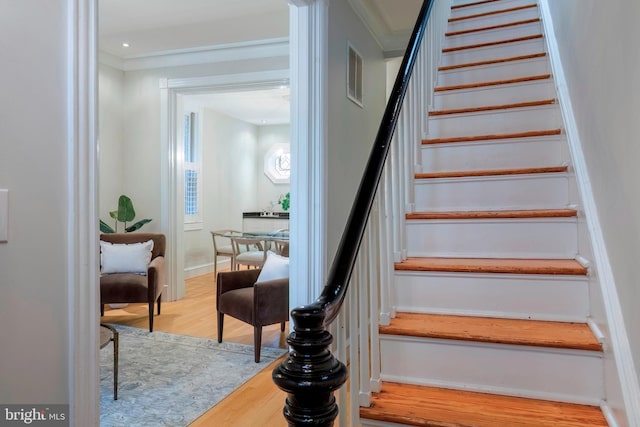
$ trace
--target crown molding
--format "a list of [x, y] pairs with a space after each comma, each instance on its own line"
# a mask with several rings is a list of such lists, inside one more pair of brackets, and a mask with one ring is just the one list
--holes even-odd
[[105, 64], [124, 71], [132, 71], [148, 69], [193, 65], [274, 57], [289, 57], [289, 38], [277, 38], [272, 39], [193, 48], [179, 49], [121, 58], [103, 51], [99, 52], [99, 60], [101, 64]]
[[348, 2], [370, 33], [376, 42], [384, 52], [384, 56], [388, 58], [404, 54], [407, 44], [411, 34], [411, 30], [401, 31], [393, 31], [379, 14], [374, 12], [372, 8], [366, 4], [364, 0], [348, 0]]

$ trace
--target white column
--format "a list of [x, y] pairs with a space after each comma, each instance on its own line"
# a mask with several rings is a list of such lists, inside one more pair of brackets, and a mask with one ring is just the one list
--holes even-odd
[[290, 233], [291, 237], [290, 300], [293, 307], [310, 303], [318, 297], [325, 283], [327, 266], [325, 238], [326, 232], [326, 149], [327, 127], [327, 73], [328, 0], [290, 0], [290, 74], [291, 96], [291, 154], [292, 158], [291, 193], [292, 200]]
[[99, 373], [98, 308], [99, 300], [98, 289], [99, 273], [98, 248], [97, 119], [97, 9], [96, 0], [67, 0], [66, 5], [68, 13], [67, 30], [68, 61], [67, 80], [69, 89], [67, 103], [68, 148], [67, 152], [69, 168], [68, 183], [66, 190], [68, 203], [68, 269], [69, 338], [68, 342], [70, 425], [97, 425], [99, 420]]

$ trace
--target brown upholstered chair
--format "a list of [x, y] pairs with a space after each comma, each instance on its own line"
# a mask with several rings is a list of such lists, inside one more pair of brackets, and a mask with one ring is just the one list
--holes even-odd
[[228, 315], [249, 324], [254, 327], [254, 354], [256, 363], [260, 362], [260, 354], [262, 327], [277, 323], [281, 323], [281, 331], [285, 331], [285, 323], [289, 318], [289, 278], [281, 279], [255, 283], [262, 269], [250, 269], [227, 272], [220, 272], [217, 276], [217, 296], [216, 305], [218, 321], [218, 342], [222, 342], [224, 315]]
[[131, 273], [122, 273], [102, 274], [100, 278], [100, 293], [101, 315], [104, 316], [104, 304], [127, 303], [147, 303], [149, 308], [149, 331], [153, 332], [153, 321], [154, 303], [157, 302], [157, 314], [160, 315], [161, 307], [161, 296], [165, 283], [165, 254], [166, 240], [164, 234], [146, 233], [130, 233], [101, 234], [99, 240], [116, 244], [128, 244], [145, 242], [152, 239], [154, 243], [146, 275]]

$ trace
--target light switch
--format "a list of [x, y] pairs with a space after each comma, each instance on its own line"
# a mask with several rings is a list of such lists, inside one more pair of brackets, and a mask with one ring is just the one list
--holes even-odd
[[8, 218], [9, 208], [8, 204], [9, 192], [7, 189], [0, 189], [0, 243], [7, 242], [8, 240]]

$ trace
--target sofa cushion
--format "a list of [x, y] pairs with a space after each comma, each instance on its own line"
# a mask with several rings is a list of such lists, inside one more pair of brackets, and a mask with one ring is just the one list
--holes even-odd
[[268, 251], [267, 258], [257, 279], [257, 283], [279, 279], [288, 278], [289, 276], [289, 258], [287, 257], [281, 256], [271, 251]]
[[100, 241], [101, 257], [101, 274], [124, 273], [146, 274], [151, 257], [154, 244], [154, 240], [149, 240], [145, 242], [126, 244], [116, 244], [104, 241]]

